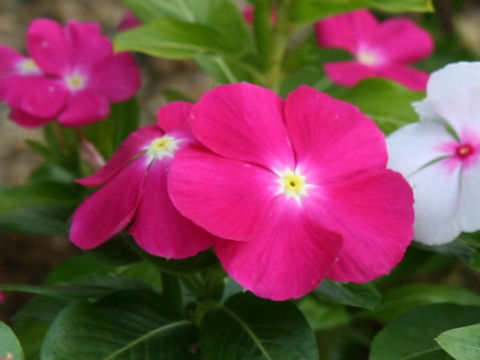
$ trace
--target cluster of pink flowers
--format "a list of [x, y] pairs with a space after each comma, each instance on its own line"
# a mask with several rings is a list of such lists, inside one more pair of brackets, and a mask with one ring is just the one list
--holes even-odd
[[29, 57], [24, 56], [13, 49], [0, 44], [0, 99], [6, 102], [11, 107], [10, 118], [21, 125], [28, 127], [36, 127], [56, 119], [64, 126], [79, 126], [99, 121], [107, 117], [110, 111], [110, 102], [121, 102], [133, 96], [140, 88], [140, 73], [131, 55], [127, 53], [114, 53], [111, 41], [102, 35], [98, 24], [69, 21], [64, 28], [54, 21], [46, 19], [36, 19], [28, 28], [26, 41]]

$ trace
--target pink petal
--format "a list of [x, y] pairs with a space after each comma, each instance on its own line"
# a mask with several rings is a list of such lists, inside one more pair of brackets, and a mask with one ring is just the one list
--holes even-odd
[[107, 182], [112, 178], [131, 161], [135, 156], [139, 154], [156, 138], [163, 136], [163, 132], [155, 125], [145, 126], [130, 134], [115, 153], [104, 166], [97, 172], [85, 178], [77, 180], [77, 183], [87, 186], [99, 186]]
[[58, 118], [58, 121], [64, 126], [81, 126], [102, 120], [108, 116], [110, 112], [110, 107], [106, 98], [88, 89], [83, 89], [71, 94], [65, 109]]
[[407, 64], [427, 58], [432, 53], [434, 46], [434, 42], [432, 36], [426, 31], [407, 18], [394, 18], [387, 20], [381, 24], [376, 33], [374, 42], [372, 44], [382, 51], [383, 55], [393, 62], [403, 63]]
[[290, 143], [283, 119], [283, 113], [284, 101], [272, 91], [258, 86], [246, 83], [237, 83], [218, 87], [206, 93], [192, 109], [191, 125], [194, 133], [203, 144], [211, 150], [225, 157], [257, 164], [273, 169], [288, 166], [293, 167], [294, 158]]
[[287, 120], [287, 126], [297, 157], [297, 167], [305, 169], [308, 174], [313, 169], [323, 181], [335, 180], [339, 176], [377, 167], [385, 167], [387, 160], [386, 144], [384, 135], [372, 120], [367, 117], [351, 104], [338, 100], [307, 86], [302, 86], [290, 94], [286, 101], [285, 115]]
[[374, 37], [379, 25], [378, 20], [374, 17], [372, 13], [367, 10], [359, 10], [333, 16], [320, 21], [316, 23], [316, 31], [317, 41], [319, 45], [328, 48], [339, 48], [344, 49], [356, 54], [358, 49], [361, 45], [370, 43]]
[[447, 130], [443, 124], [432, 122], [421, 122], [407, 125], [397, 130], [388, 136], [387, 140], [389, 159], [388, 164], [390, 168], [400, 172], [405, 176], [408, 177], [430, 162], [450, 154], [442, 145], [456, 140]]
[[97, 23], [85, 22], [84, 23], [70, 20], [65, 27], [66, 43], [71, 63], [71, 68], [79, 71], [86, 72], [98, 62], [111, 58], [113, 54], [113, 47], [111, 41], [100, 33], [100, 27]]
[[121, 21], [117, 28], [117, 30], [123, 31], [138, 27], [142, 25], [141, 21], [137, 18], [133, 12], [129, 11], [127, 11]]
[[19, 109], [12, 108], [9, 115], [10, 118], [19, 125], [28, 128], [35, 128], [43, 125], [53, 120], [49, 118], [42, 118], [34, 116]]
[[374, 68], [363, 64], [357, 61], [353, 60], [351, 61], [347, 61], [327, 63], [325, 65], [325, 71], [328, 77], [334, 82], [344, 86], [350, 87], [354, 86], [359, 82], [364, 79], [373, 77], [377, 76], [376, 72]]
[[139, 158], [129, 164], [103, 187], [88, 198], [78, 207], [74, 214], [70, 231], [70, 239], [74, 244], [83, 249], [91, 249], [96, 247], [106, 241], [126, 227], [132, 220], [136, 211], [144, 186], [144, 182], [147, 171], [147, 164], [144, 160]]
[[15, 50], [8, 47], [0, 44], [0, 78], [4, 77], [11, 74], [15, 69], [15, 68], [24, 58], [24, 56]]
[[129, 231], [134, 237], [139, 246], [151, 254], [168, 258], [184, 258], [195, 255], [213, 245], [214, 237], [181, 215], [171, 202], [167, 190], [167, 176], [171, 159], [160, 161], [154, 161], [150, 167], [145, 183], [145, 189], [133, 224]]
[[261, 236], [244, 242], [221, 240], [216, 243], [215, 250], [226, 272], [244, 287], [259, 296], [275, 300], [285, 300], [291, 298], [298, 298], [313, 290], [326, 275], [334, 263], [342, 247], [342, 241], [340, 236], [328, 231], [306, 218], [303, 213], [298, 211], [297, 204], [291, 203], [296, 209], [286, 206], [271, 218], [268, 231]]
[[411, 89], [417, 91], [423, 91], [426, 89], [427, 83], [429, 77], [429, 73], [409, 67], [405, 65], [397, 64], [387, 64], [378, 68], [377, 71], [378, 76], [388, 78], [398, 82]]
[[[460, 198], [460, 176], [461, 162], [457, 160], [450, 158], [432, 164], [423, 168], [407, 179], [414, 189], [415, 205], [415, 240], [428, 244], [440, 244], [452, 241], [460, 234], [461, 230], [459, 226], [457, 217]], [[452, 164], [452, 160], [456, 163]]]
[[62, 75], [68, 69], [69, 63], [69, 54], [66, 45], [64, 32], [62, 27], [55, 21], [47, 19], [37, 19], [32, 22], [27, 31], [27, 47], [30, 55], [43, 71], [51, 75]]
[[167, 105], [160, 107], [157, 113], [157, 122], [158, 126], [166, 132], [181, 129], [190, 130], [189, 118], [191, 111], [193, 107], [193, 104], [188, 102], [182, 101], [176, 101]]
[[37, 117], [48, 118], [54, 118], [62, 110], [65, 105], [68, 93], [62, 83], [57, 80], [51, 79], [41, 76], [26, 76], [14, 75], [6, 79], [5, 88], [5, 102], [11, 107], [16, 108]]
[[134, 95], [139, 90], [141, 83], [141, 79], [140, 72], [132, 56], [128, 53], [118, 53], [96, 64], [91, 70], [88, 82], [90, 88], [105, 96], [110, 102], [120, 102], [126, 100]]
[[169, 181], [169, 188], [170, 196], [176, 208], [185, 216], [215, 235], [224, 238], [235, 240], [244, 240], [252, 238], [264, 225], [269, 223], [272, 215], [267, 212], [269, 203], [271, 203], [277, 192], [279, 186], [277, 182], [278, 176], [262, 167], [224, 158], [212, 153], [206, 149], [197, 145], [188, 147], [178, 152], [170, 170]]
[[312, 196], [305, 199], [305, 207], [312, 209], [320, 223], [343, 236], [344, 246], [337, 262], [328, 274], [329, 278], [338, 281], [367, 282], [379, 276], [389, 273], [402, 258], [406, 249], [413, 237], [413, 196], [411, 188], [400, 174], [388, 170], [378, 169], [379, 170], [366, 171], [335, 182], [324, 184], [321, 192], [312, 192]]

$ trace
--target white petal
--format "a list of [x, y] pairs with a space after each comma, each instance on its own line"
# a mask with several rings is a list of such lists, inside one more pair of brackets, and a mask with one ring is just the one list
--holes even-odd
[[447, 99], [460, 92], [471, 87], [480, 87], [480, 62], [457, 62], [446, 66], [441, 69], [434, 72], [430, 75], [427, 86], [427, 98], [434, 101], [435, 100]]
[[435, 110], [431, 101], [427, 99], [423, 99], [425, 100], [414, 102], [413, 101], [412, 106], [417, 114], [419, 115], [421, 121], [428, 121], [445, 122]]
[[457, 213], [459, 198], [459, 183], [460, 167], [453, 169], [449, 168], [445, 160], [430, 165], [422, 169], [407, 179], [412, 186], [414, 191], [415, 227], [415, 240], [428, 244], [439, 244], [448, 242], [454, 240], [461, 232], [457, 222]]
[[472, 232], [480, 229], [480, 162], [477, 161], [477, 163], [463, 169], [460, 182], [460, 195], [458, 217], [460, 227], [463, 231]]
[[449, 155], [446, 151], [440, 149], [444, 143], [454, 141], [454, 137], [441, 124], [433, 122], [421, 122], [407, 125], [394, 132], [387, 137], [387, 145], [389, 157], [388, 167], [392, 169], [398, 171], [407, 177], [411, 175], [420, 168], [433, 160]]

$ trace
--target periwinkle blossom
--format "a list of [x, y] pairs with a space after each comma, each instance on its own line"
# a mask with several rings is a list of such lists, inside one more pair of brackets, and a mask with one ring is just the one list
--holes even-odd
[[227, 273], [244, 287], [259, 296], [277, 300], [301, 297], [316, 287], [324, 277], [340, 281], [366, 282], [389, 272], [400, 260], [413, 235], [413, 196], [408, 184], [400, 174], [386, 169], [387, 155], [384, 135], [375, 124], [355, 107], [304, 85], [294, 91], [284, 100], [270, 90], [246, 82], [218, 87], [204, 94], [192, 110], [190, 121], [193, 132], [201, 143], [188, 146], [177, 154], [169, 175], [169, 192], [174, 204], [181, 213], [221, 239], [216, 242], [214, 249]]
[[415, 200], [415, 240], [428, 244], [442, 244], [452, 241], [462, 232], [472, 232], [480, 229], [480, 62], [461, 62], [448, 65], [432, 74], [427, 84], [427, 98], [413, 105], [420, 117], [420, 122], [407, 125], [392, 133], [387, 140], [389, 152], [389, 167], [401, 172], [413, 187]]
[[383, 77], [396, 81], [413, 90], [425, 90], [428, 77], [428, 73], [410, 67], [411, 63], [427, 58], [433, 51], [434, 43], [431, 35], [407, 18], [392, 18], [380, 23], [371, 12], [364, 10], [358, 10], [326, 18], [316, 23], [316, 31], [317, 41], [320, 46], [327, 48], [338, 48], [346, 50], [355, 56], [354, 60], [325, 63], [325, 72], [332, 81], [344, 86], [353, 86], [363, 79], [374, 77]]
[[141, 26], [142, 24], [140, 20], [133, 12], [129, 11], [127, 11], [124, 15], [119, 24], [117, 27], [117, 30], [124, 31], [132, 29]]
[[84, 201], [74, 213], [70, 233], [70, 240], [82, 249], [92, 249], [103, 243], [124, 229], [131, 233], [139, 246], [149, 253], [169, 258], [183, 258], [191, 256], [211, 246], [215, 238], [181, 215], [173, 206], [167, 192], [167, 184], [169, 169], [179, 149], [196, 142], [188, 126], [187, 120], [192, 104], [184, 102], [175, 102], [161, 108], [158, 113], [158, 124], [141, 128], [130, 135], [104, 167], [96, 173], [77, 182], [85, 186], [102, 186]]
[[56, 119], [64, 126], [79, 126], [99, 121], [107, 117], [110, 111], [110, 102], [121, 102], [133, 96], [140, 87], [140, 73], [131, 55], [127, 53], [114, 53], [111, 41], [101, 34], [99, 25], [95, 23], [70, 21], [63, 27], [55, 21], [47, 19], [37, 19], [30, 24], [26, 38], [29, 58], [23, 56], [14, 50], [0, 45], [0, 71], [2, 79], [0, 83], [0, 99], [4, 100], [11, 108], [10, 117], [22, 126], [31, 127], [39, 126]]

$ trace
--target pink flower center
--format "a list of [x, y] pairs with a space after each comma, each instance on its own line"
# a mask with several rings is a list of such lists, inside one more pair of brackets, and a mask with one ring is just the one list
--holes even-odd
[[474, 154], [474, 149], [472, 145], [468, 143], [458, 145], [455, 151], [457, 157], [462, 158], [460, 159], [465, 159]]

